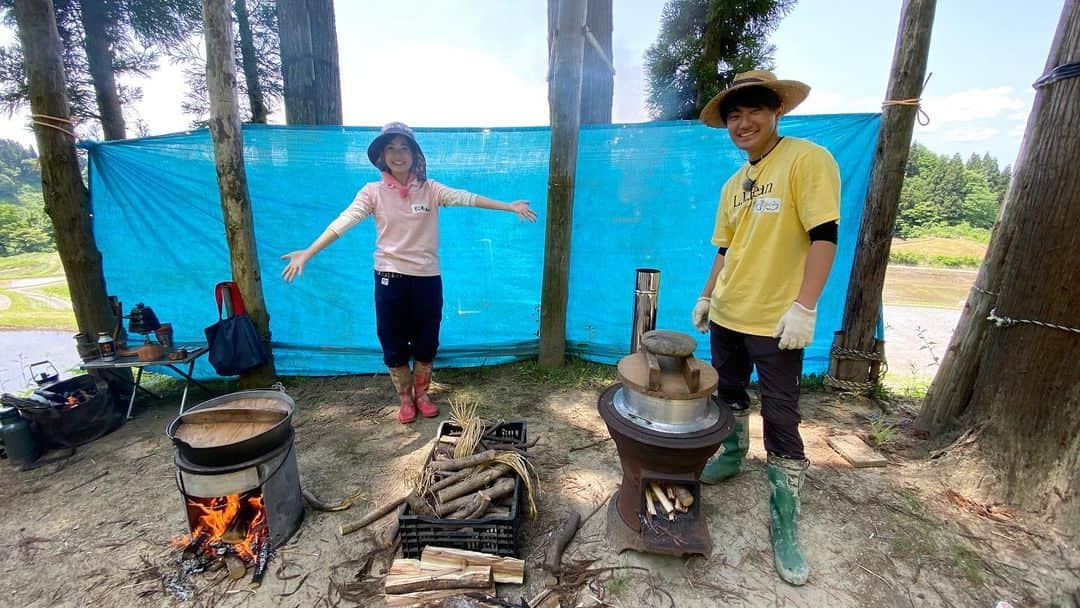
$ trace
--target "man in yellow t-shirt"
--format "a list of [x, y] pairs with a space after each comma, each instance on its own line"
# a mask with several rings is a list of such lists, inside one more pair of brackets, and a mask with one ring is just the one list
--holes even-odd
[[713, 97], [700, 114], [705, 125], [727, 129], [732, 142], [747, 154], [748, 162], [727, 180], [721, 192], [711, 244], [719, 248], [692, 317], [697, 329], [710, 333], [712, 364], [719, 373], [718, 398], [735, 413], [736, 430], [705, 467], [700, 480], [713, 484], [737, 473], [748, 448], [748, 396], [746, 391], [753, 367], [758, 371], [770, 493], [771, 531], [775, 565], [782, 579], [797, 586], [805, 583], [810, 573], [798, 542], [799, 490], [808, 464], [800, 434], [798, 401], [804, 349], [813, 339], [817, 302], [830, 270], [836, 249], [839, 208], [840, 179], [837, 164], [826, 149], [803, 139], [779, 136], [778, 119], [805, 99], [810, 87], [798, 81], [779, 80], [771, 72], [759, 70], [738, 74], [732, 86]]

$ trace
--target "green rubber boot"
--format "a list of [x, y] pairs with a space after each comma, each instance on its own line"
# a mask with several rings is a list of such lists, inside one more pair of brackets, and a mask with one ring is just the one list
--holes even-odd
[[774, 561], [777, 572], [784, 581], [797, 586], [805, 584], [809, 576], [809, 567], [800, 549], [798, 537], [798, 527], [801, 510], [799, 493], [805, 472], [809, 465], [808, 460], [796, 460], [777, 457], [769, 454], [767, 464], [767, 475], [771, 488], [770, 510], [771, 520], [770, 529], [774, 554]]
[[700, 477], [701, 482], [707, 484], [716, 484], [731, 477], [739, 472], [749, 446], [749, 430], [748, 426], [749, 414], [749, 408], [739, 409], [731, 408], [734, 416], [734, 426], [733, 430], [706, 464]]

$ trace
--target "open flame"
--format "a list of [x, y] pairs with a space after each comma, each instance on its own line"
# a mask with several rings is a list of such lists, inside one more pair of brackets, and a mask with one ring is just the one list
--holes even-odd
[[210, 498], [186, 497], [189, 520], [192, 524], [191, 534], [174, 539], [173, 544], [179, 548], [200, 552], [209, 557], [231, 552], [248, 564], [256, 562], [260, 551], [268, 540], [268, 528], [261, 490], [255, 490], [246, 493]]

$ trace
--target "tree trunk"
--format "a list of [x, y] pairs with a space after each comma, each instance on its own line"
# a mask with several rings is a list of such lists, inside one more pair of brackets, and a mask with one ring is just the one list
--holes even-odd
[[[1003, 474], [1005, 498], [1029, 508], [1061, 508], [1066, 523], [1080, 525], [1080, 501], [1075, 499], [1080, 487], [1080, 370], [1076, 356], [1080, 329], [1068, 330], [1026, 322], [994, 326], [972, 314], [954, 338], [949, 355], [956, 364], [940, 370], [919, 420], [938, 430], [949, 429], [956, 414], [963, 413], [966, 424], [988, 423], [984, 436]], [[1073, 77], [1039, 86], [1010, 189], [989, 255], [978, 277], [997, 281], [990, 285], [997, 296], [972, 292], [967, 308], [978, 311], [990, 307], [998, 317], [1031, 320], [1075, 328], [1080, 324], [1080, 264], [1075, 263], [1080, 237], [1080, 125], [1080, 79]], [[1067, 0], [1046, 66], [1047, 72], [1058, 66], [1080, 61], [1080, 0]]]
[[113, 71], [113, 53], [109, 45], [110, 37], [107, 30], [107, 20], [104, 3], [100, 0], [80, 0], [81, 15], [84, 32], [84, 44], [97, 102], [100, 120], [106, 140], [126, 139], [125, 126], [119, 94]]
[[[872, 385], [870, 375], [870, 357], [875, 351], [875, 332], [879, 316], [884, 279], [917, 109], [910, 105], [888, 105], [883, 110], [870, 181], [844, 311], [842, 328], [834, 344], [850, 354], [835, 358], [831, 366], [837, 373], [826, 377], [826, 385], [868, 392]], [[936, 4], [936, 0], [906, 0], [903, 8], [886, 100], [916, 99], [920, 97], [925, 78], [928, 52]]]
[[326, 125], [341, 125], [343, 121], [338, 48], [333, 0], [307, 0], [312, 46], [311, 52], [314, 72], [315, 124]]
[[586, 16], [585, 0], [560, 0], [558, 4], [558, 26], [554, 38], [554, 65], [550, 87], [551, 136], [547, 214], [540, 328], [540, 364], [549, 367], [562, 367], [565, 357], [565, 333], [573, 203], [580, 117], [584, 27]]
[[581, 110], [581, 124], [610, 124], [612, 120], [612, 110], [614, 74], [609, 66], [609, 61], [613, 62], [612, 50], [613, 16], [612, 0], [588, 0], [586, 26], [599, 44], [601, 51], [597, 50], [589, 41], [585, 43], [582, 79]]
[[332, 0], [278, 0], [279, 37], [287, 124], [342, 124], [340, 82], [336, 32]]
[[[204, 0], [202, 5], [207, 53], [207, 80], [210, 102], [209, 130], [212, 136], [217, 174], [227, 241], [230, 253], [233, 280], [237, 283], [243, 297], [247, 311], [269, 351], [270, 338], [269, 319], [262, 292], [253, 221], [243, 159], [243, 145], [236, 93], [236, 77], [233, 50], [232, 22], [227, 0]], [[266, 365], [247, 371], [240, 376], [241, 385], [248, 387], [266, 387], [273, 381], [275, 374], [272, 358]]]
[[241, 61], [251, 113], [251, 122], [265, 124], [267, 120], [267, 111], [264, 102], [258, 70], [258, 61], [253, 41], [249, 13], [247, 7], [246, 0], [235, 0], [234, 8], [238, 24], [241, 57]]
[[[93, 220], [87, 191], [82, 181], [74, 145], [74, 138], [60, 130], [36, 124], [35, 133], [39, 154], [45, 210], [53, 224], [58, 252], [66, 275], [78, 330], [93, 336], [112, 329], [115, 320], [108, 304], [101, 256], [93, 237]], [[62, 57], [62, 51], [51, 0], [16, 0], [15, 12], [28, 82], [31, 113], [55, 118], [60, 120], [42, 120], [70, 130], [72, 126], [60, 122], [70, 118]]]
[[[608, 62], [613, 62], [612, 47], [613, 19], [612, 0], [587, 0], [586, 26], [592, 33], [603, 51], [603, 57], [586, 38], [584, 45], [583, 59], [580, 124], [610, 124], [612, 120], [612, 111], [614, 72]], [[548, 34], [549, 72], [553, 69], [554, 38], [558, 14], [559, 0], [548, 0]], [[549, 97], [550, 93], [551, 79], [549, 75]]]

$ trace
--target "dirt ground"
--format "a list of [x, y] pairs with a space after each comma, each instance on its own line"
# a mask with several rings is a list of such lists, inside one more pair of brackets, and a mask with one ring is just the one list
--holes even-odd
[[[678, 558], [611, 552], [606, 539], [605, 508], [586, 520], [564, 560], [592, 560], [593, 574], [566, 589], [563, 606], [992, 606], [1005, 599], [1015, 606], [1080, 607], [1080, 551], [1075, 531], [1058, 530], [1046, 517], [984, 502], [995, 477], [981, 463], [976, 445], [962, 442], [939, 452], [912, 433], [910, 404], [895, 400], [886, 404], [808, 389], [804, 397], [804, 435], [812, 464], [803, 495], [802, 542], [813, 571], [808, 585], [798, 588], [782, 583], [773, 570], [760, 418], [752, 416], [750, 457], [740, 476], [702, 491], [715, 549], [708, 557]], [[341, 537], [339, 525], [356, 520], [375, 504], [401, 493], [403, 476], [423, 463], [439, 420], [421, 420], [407, 427], [396, 423], [393, 391], [386, 376], [291, 379], [285, 385], [300, 407], [295, 422], [299, 467], [304, 486], [327, 501], [363, 490], [365, 498], [347, 512], [307, 512], [301, 531], [276, 552], [262, 587], [252, 591], [246, 578], [230, 586], [219, 572], [192, 576], [192, 596], [184, 601], [164, 591], [162, 576], [176, 571], [177, 551], [169, 546], [170, 537], [187, 532], [181, 500], [173, 479], [172, 446], [162, 432], [175, 413], [175, 401], [146, 403], [131, 422], [65, 459], [56, 451], [46, 457], [54, 460], [25, 473], [5, 463], [0, 468], [0, 561], [7, 566], [0, 580], [0, 606], [381, 606], [380, 598], [358, 599], [360, 565], [372, 552], [372, 535], [363, 532]], [[557, 373], [545, 373], [533, 363], [436, 372], [436, 398], [446, 412], [448, 400], [476, 400], [485, 419], [526, 419], [529, 438], [541, 437], [530, 458], [542, 481], [538, 518], [522, 525], [527, 571], [525, 586], [499, 585], [499, 594], [510, 603], [533, 597], [546, 583], [540, 566], [551, 530], [570, 508], [586, 516], [615, 490], [621, 476], [616, 451], [594, 406], [600, 391], [612, 382], [612, 368], [578, 362]], [[826, 445], [826, 436], [850, 430], [884, 439], [889, 466], [854, 470]]]

